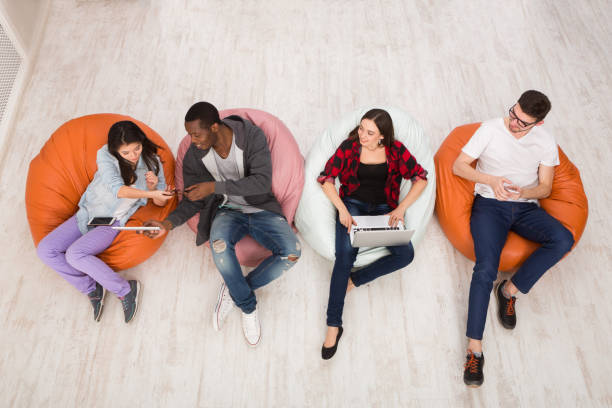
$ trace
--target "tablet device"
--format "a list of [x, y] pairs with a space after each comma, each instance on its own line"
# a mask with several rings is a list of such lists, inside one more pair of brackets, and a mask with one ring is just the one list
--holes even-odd
[[109, 226], [113, 225], [117, 218], [113, 217], [92, 217], [89, 221], [87, 225], [91, 227], [102, 226]]
[[120, 227], [122, 226], [118, 226], [114, 227], [111, 227], [112, 229], [117, 230], [138, 231], [156, 231], [160, 230], [160, 227], [154, 226], [126, 226]]

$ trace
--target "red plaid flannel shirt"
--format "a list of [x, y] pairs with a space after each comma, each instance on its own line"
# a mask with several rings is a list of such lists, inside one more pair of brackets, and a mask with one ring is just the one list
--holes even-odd
[[[341, 198], [349, 196], [357, 190], [360, 184], [357, 174], [360, 161], [361, 145], [357, 139], [352, 141], [347, 139], [343, 141], [332, 157], [327, 162], [317, 181], [322, 184], [328, 181], [335, 184], [335, 178], [339, 176], [341, 185], [339, 194]], [[393, 209], [398, 206], [399, 199], [400, 185], [402, 178], [409, 179], [413, 182], [419, 179], [427, 180], [427, 171], [420, 166], [415, 158], [402, 143], [396, 140], [390, 147], [385, 147], [388, 169], [389, 173], [385, 184], [384, 191], [387, 198], [387, 204]]]

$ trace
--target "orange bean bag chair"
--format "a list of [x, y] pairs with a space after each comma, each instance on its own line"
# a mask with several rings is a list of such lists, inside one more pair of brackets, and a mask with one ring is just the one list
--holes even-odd
[[[26, 211], [35, 246], [50, 232], [77, 212], [80, 198], [93, 178], [97, 169], [96, 158], [97, 151], [106, 144], [110, 127], [118, 121], [129, 120], [135, 122], [151, 141], [164, 148], [157, 152], [161, 159], [167, 184], [174, 185], [174, 159], [171, 150], [162, 138], [148, 126], [127, 116], [115, 114], [95, 114], [74, 119], [62, 125], [54, 132], [38, 154], [30, 163], [26, 184]], [[153, 240], [132, 231], [121, 231], [110, 246], [99, 257], [112, 268], [117, 271], [129, 268], [139, 264], [151, 256], [161, 245], [164, 239]], [[177, 201], [174, 197], [165, 207], [158, 207], [150, 201], [135, 212], [126, 225], [140, 225], [148, 219], [163, 219], [176, 207]]]
[[[437, 194], [435, 208], [441, 227], [454, 247], [471, 260], [475, 260], [474, 247], [469, 225], [474, 197], [474, 183], [454, 175], [452, 169], [453, 164], [464, 146], [479, 127], [480, 123], [459, 126], [453, 130], [441, 145], [434, 157], [437, 180]], [[548, 198], [539, 200], [541, 207], [558, 220], [572, 233], [576, 245], [584, 231], [588, 214], [588, 204], [579, 172], [559, 147], [559, 156], [560, 164], [556, 166], [551, 194]], [[511, 231], [501, 254], [499, 270], [510, 271], [521, 265], [540, 245], [521, 237]]]

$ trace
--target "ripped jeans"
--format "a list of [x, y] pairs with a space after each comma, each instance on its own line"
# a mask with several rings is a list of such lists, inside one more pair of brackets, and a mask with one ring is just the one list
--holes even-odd
[[[268, 211], [262, 211], [254, 213], [243, 213], [239, 211], [221, 208], [216, 214], [211, 227], [210, 242], [213, 259], [227, 286], [230, 294], [236, 305], [245, 313], [252, 313], [256, 307], [256, 299], [254, 290], [265, 285], [281, 276], [283, 272], [294, 266], [301, 254], [301, 249], [299, 241], [285, 218], [278, 214]], [[272, 254], [262, 262], [245, 277], [236, 256], [235, 249], [236, 243], [247, 234], [260, 244], [270, 250]]]

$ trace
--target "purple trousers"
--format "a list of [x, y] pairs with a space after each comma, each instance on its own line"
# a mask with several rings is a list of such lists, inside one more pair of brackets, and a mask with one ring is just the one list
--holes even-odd
[[96, 282], [106, 289], [121, 297], [130, 292], [129, 283], [96, 256], [110, 246], [119, 231], [103, 226], [94, 228], [84, 235], [79, 231], [76, 216], [73, 216], [55, 229], [40, 241], [37, 250], [38, 255], [43, 262], [58, 273], [78, 290], [86, 295], [96, 289]]

